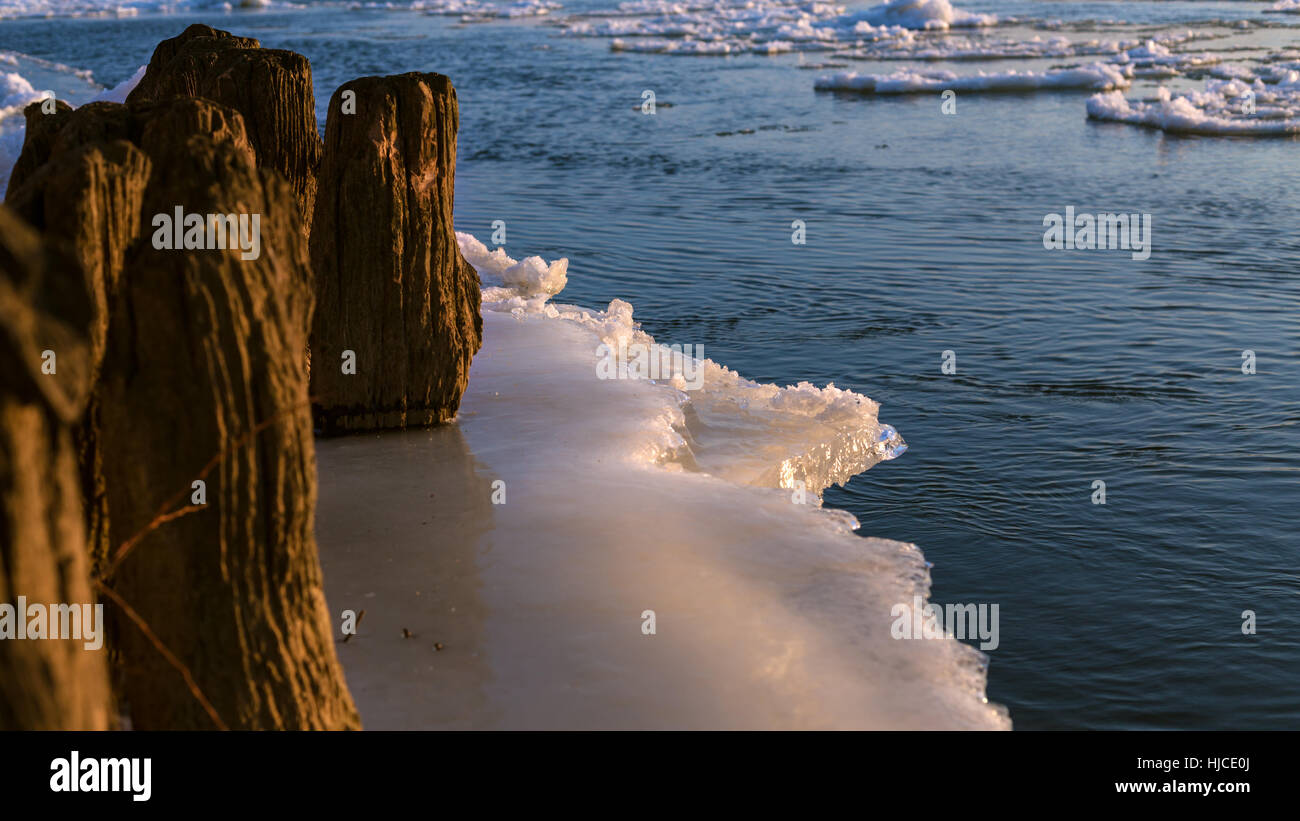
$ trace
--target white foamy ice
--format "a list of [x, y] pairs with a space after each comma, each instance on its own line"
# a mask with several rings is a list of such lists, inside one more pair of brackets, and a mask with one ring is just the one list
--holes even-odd
[[5, 191], [11, 171], [21, 152], [25, 131], [25, 122], [23, 111], [26, 106], [49, 96], [48, 92], [36, 90], [27, 79], [17, 72], [0, 72], [0, 192]]
[[1143, 44], [1126, 50], [1114, 58], [1113, 62], [1132, 66], [1136, 76], [1149, 77], [1168, 77], [1177, 76], [1188, 69], [1219, 64], [1222, 60], [1222, 56], [1210, 53], [1200, 53], [1174, 52], [1167, 46], [1155, 40], [1147, 40]]
[[[46, 18], [117, 17], [135, 17], [142, 13], [163, 14], [212, 9], [230, 12], [235, 7], [257, 7], [271, 5], [273, 0], [0, 0], [0, 19], [41, 17]], [[294, 3], [285, 3], [281, 5], [292, 7]]]
[[1268, 136], [1300, 134], [1300, 73], [1288, 72], [1278, 84], [1269, 85], [1257, 78], [1252, 84], [1236, 79], [1207, 79], [1205, 90], [1174, 94], [1166, 87], [1159, 87], [1155, 99], [1138, 101], [1126, 99], [1120, 91], [1094, 95], [1087, 101], [1087, 113], [1091, 119], [1126, 123], [1160, 129], [1167, 132], [1232, 136]]
[[[450, 516], [449, 542], [468, 545], [472, 579], [442, 596], [460, 596], [455, 616], [469, 645], [418, 675], [375, 682], [367, 666], [347, 670], [358, 693], [408, 687], [413, 699], [430, 692], [444, 694], [426, 702], [428, 725], [515, 728], [1009, 728], [1007, 712], [985, 700], [985, 656], [953, 639], [892, 639], [893, 608], [929, 591], [929, 570], [915, 545], [856, 536], [853, 516], [821, 508], [814, 493], [797, 505], [787, 484], [804, 477], [813, 489], [881, 458], [876, 403], [848, 391], [806, 385], [783, 388], [749, 382], [711, 361], [702, 388], [687, 395], [662, 381], [597, 379], [598, 345], [619, 340], [654, 342], [635, 326], [630, 305], [616, 299], [605, 312], [553, 304], [529, 295], [553, 286], [552, 263], [537, 262], [523, 294], [500, 285], [485, 291], [483, 349], [476, 355], [456, 425], [480, 475], [505, 481], [506, 504], [488, 505], [486, 489], [476, 515]], [[462, 253], [481, 264], [484, 280], [495, 280], [521, 263], [460, 233]], [[377, 698], [361, 704], [373, 727], [410, 719]], [[640, 632], [647, 609], [656, 615], [655, 635]], [[452, 708], [445, 702], [463, 692], [471, 695]]]
[[490, 250], [471, 234], [456, 232], [462, 256], [478, 271], [481, 280], [489, 284], [484, 289], [484, 300], [489, 303], [501, 303], [512, 302], [512, 307], [527, 309], [535, 299], [539, 308], [551, 296], [559, 293], [566, 286], [568, 260], [564, 258], [548, 263], [536, 255], [518, 262], [507, 255], [503, 247]]
[[544, 16], [562, 7], [561, 3], [550, 0], [518, 0], [512, 3], [498, 3], [485, 0], [411, 0], [407, 2], [372, 1], [350, 3], [348, 9], [385, 9], [418, 11], [433, 15], [460, 16], [468, 20], [482, 21], [500, 18], [516, 18]]
[[[1220, 64], [1209, 67], [1208, 72], [1211, 76], [1220, 79], [1237, 79], [1249, 83], [1253, 82], [1256, 78], [1256, 71], [1243, 65], [1227, 64]], [[1267, 74], [1268, 68], [1262, 69]]]
[[[680, 412], [664, 430], [663, 447], [654, 460], [726, 477], [735, 482], [772, 487], [795, 487], [801, 480], [808, 492], [816, 495], [832, 484], [840, 484], [878, 462], [898, 456], [907, 448], [893, 428], [878, 421], [878, 405], [867, 397], [829, 385], [821, 389], [806, 383], [784, 388], [752, 382], [706, 357], [696, 364], [702, 374], [702, 388], [692, 391], [684, 374], [674, 374], [662, 381], [679, 392]], [[517, 262], [499, 248], [490, 251], [471, 234], [457, 233], [463, 256], [478, 270], [484, 283], [484, 309], [561, 320], [586, 329], [613, 352], [641, 347], [666, 351], [632, 319], [632, 305], [615, 299], [604, 312], [549, 302], [567, 283], [567, 258], [548, 263], [536, 256]], [[767, 431], [767, 438], [752, 436], [756, 428]]]
[[26, 78], [16, 72], [2, 72], [0, 76], [0, 118], [11, 116], [22, 111], [28, 104], [45, 98], [48, 94], [44, 92], [38, 92]]
[[0, 0], [0, 19], [32, 17], [60, 17], [111, 16], [115, 17], [136, 16], [140, 10], [141, 3], [125, 3], [120, 0]]
[[[829, 48], [838, 45], [842, 34], [833, 24], [845, 7], [826, 3], [789, 0], [720, 0], [714, 3], [697, 5], [666, 2], [622, 3], [618, 9], [595, 20], [572, 18], [565, 21], [565, 33], [569, 35], [618, 38], [611, 47], [616, 50], [690, 54], [723, 54], [753, 51], [770, 51], [769, 44], [776, 42], [799, 42], [803, 48]], [[864, 35], [870, 33], [871, 26], [865, 26]]]
[[[230, 13], [238, 9], [261, 9], [268, 8], [301, 10], [311, 7], [301, 0], [0, 0], [0, 20], [10, 18], [115, 18], [136, 17], [142, 14], [180, 14], [200, 12], [213, 12]], [[402, 8], [410, 7], [408, 3], [376, 3], [375, 6]], [[518, 5], [540, 4], [544, 0], [522, 0]], [[344, 5], [340, 0], [324, 0], [323, 4]], [[473, 0], [444, 0], [450, 3], [459, 2], [473, 2]], [[440, 0], [429, 0], [435, 4]]]
[[614, 37], [613, 50], [699, 55], [718, 55], [748, 52], [776, 54], [797, 50], [828, 50], [883, 42], [912, 43], [917, 32], [941, 32], [956, 27], [972, 28], [997, 24], [995, 16], [968, 13], [954, 8], [947, 0], [897, 0], [847, 14], [843, 5], [795, 0], [716, 0], [710, 3], [680, 3], [669, 0], [642, 0], [622, 3], [614, 13], [602, 13], [596, 20], [573, 17], [565, 21], [567, 35]]
[[1162, 33], [1146, 39], [1077, 39], [1062, 35], [1045, 36], [1035, 35], [1026, 39], [1017, 39], [980, 32], [963, 35], [950, 34], [941, 38], [912, 36], [892, 38], [878, 44], [869, 44], [840, 50], [836, 56], [872, 60], [925, 60], [932, 61], [1051, 58], [1115, 55], [1152, 43], [1164, 46], [1180, 44], [1198, 36], [1191, 31]]
[[712, 38], [702, 39], [685, 38], [679, 39], [641, 38], [630, 40], [615, 37], [610, 44], [610, 50], [643, 53], [706, 56], [719, 56], [742, 53], [780, 53], [794, 49], [786, 43], [749, 43], [727, 38]]
[[951, 90], [965, 92], [1006, 92], [1048, 89], [1088, 89], [1097, 90], [1126, 88], [1132, 83], [1132, 72], [1125, 67], [1100, 62], [1074, 68], [1052, 69], [1043, 72], [1021, 71], [959, 75], [949, 71], [920, 71], [900, 70], [887, 74], [845, 72], [822, 76], [814, 82], [817, 90], [849, 91], [874, 94], [906, 94]]
[[864, 22], [876, 26], [896, 26], [908, 29], [933, 31], [961, 27], [965, 28], [990, 26], [998, 24], [998, 18], [994, 15], [970, 13], [955, 8], [946, 0], [893, 0], [864, 10], [845, 15], [838, 20], [842, 24]]
[[1117, 53], [1120, 49], [1114, 41], [1074, 41], [1064, 36], [1044, 37], [1037, 35], [1025, 40], [985, 36], [954, 36], [938, 39], [896, 38], [883, 44], [843, 50], [842, 56], [866, 59], [895, 60], [962, 60], [1055, 57]]

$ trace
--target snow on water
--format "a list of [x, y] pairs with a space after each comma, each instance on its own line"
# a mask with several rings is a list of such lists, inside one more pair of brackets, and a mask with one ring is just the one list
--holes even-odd
[[[1164, 31], [1116, 20], [1047, 21], [969, 13], [944, 0], [897, 0], [848, 13], [838, 4], [792, 0], [715, 0], [709, 1], [637, 0], [620, 4], [616, 12], [564, 18], [561, 22], [567, 35], [611, 38], [611, 50], [676, 55], [723, 56], [741, 54], [778, 55], [794, 52], [824, 52], [829, 59], [810, 68], [843, 68], [847, 60], [940, 62], [1105, 58], [1104, 62], [989, 72], [905, 68], [890, 72], [841, 72], [819, 76], [812, 84], [815, 90], [843, 90], [872, 95], [941, 92], [1019, 92], [1076, 89], [1111, 92], [1130, 88], [1139, 81], [1219, 79], [1266, 83], [1266, 107], [1246, 116], [1224, 115], [1227, 108], [1215, 91], [1162, 96], [1152, 103], [1129, 103], [1114, 94], [1087, 104], [1090, 117], [1210, 134], [1291, 134], [1291, 92], [1278, 86], [1277, 73], [1287, 70], [1293, 57], [1240, 39], [1268, 25], [1264, 20], [1205, 20], [1188, 29], [1168, 25]], [[1223, 52], [1191, 48], [1194, 41], [1214, 41]], [[1290, 11], [1300, 0], [1280, 0], [1273, 10]], [[1098, 30], [1141, 36], [1097, 37]]]
[[1154, 128], [1169, 132], [1229, 136], [1271, 136], [1300, 134], [1300, 72], [1291, 71], [1279, 84], [1268, 85], [1259, 77], [1248, 83], [1240, 79], [1207, 79], [1204, 90], [1175, 94], [1167, 87], [1160, 86], [1154, 99], [1136, 101], [1126, 99], [1120, 91], [1095, 95], [1087, 101], [1087, 113], [1091, 119], [1126, 123]]
[[145, 14], [167, 14], [201, 12], [227, 13], [246, 10], [290, 10], [309, 9], [314, 6], [341, 7], [359, 10], [378, 9], [415, 11], [430, 14], [458, 16], [473, 20], [532, 17], [549, 14], [562, 7], [561, 3], [550, 0], [520, 0], [497, 2], [486, 0], [325, 0], [311, 3], [292, 0], [0, 0], [0, 18], [65, 17], [135, 17]]
[[1210, 53], [1173, 52], [1169, 47], [1154, 40], [1148, 40], [1142, 45], [1127, 50], [1115, 58], [1114, 62], [1131, 65], [1138, 76], [1157, 77], [1179, 76], [1191, 69], [1215, 65], [1223, 61], [1222, 56]]
[[404, 2], [389, 2], [385, 0], [367, 0], [367, 2], [355, 2], [347, 4], [350, 9], [385, 9], [418, 11], [436, 15], [459, 16], [467, 20], [480, 21], [501, 18], [524, 18], [548, 15], [562, 7], [561, 3], [550, 0], [518, 0], [514, 2], [489, 2], [485, 0], [408, 0]]
[[972, 14], [955, 8], [946, 0], [896, 0], [847, 14], [843, 5], [803, 0], [724, 0], [707, 3], [682, 3], [671, 0], [639, 0], [620, 4], [617, 10], [589, 20], [576, 15], [564, 21], [565, 33], [576, 36], [613, 37], [612, 49], [617, 50], [686, 54], [781, 53], [794, 50], [832, 50], [884, 41], [914, 43], [916, 32], [935, 32], [995, 25], [998, 21], [993, 15]]
[[[569, 15], [558, 20], [565, 35], [610, 38], [610, 50], [683, 56], [778, 55], [794, 52], [829, 52], [832, 60], [881, 60], [961, 61], [1110, 56], [1133, 65], [1135, 77], [1169, 77], [1222, 61], [1220, 55], [1172, 50], [1193, 40], [1221, 38], [1226, 32], [1252, 28], [1249, 22], [1206, 24], [1197, 29], [1160, 31], [1115, 21], [1101, 26], [1134, 36], [1097, 37], [1097, 21], [1050, 22], [967, 12], [944, 0], [898, 0], [851, 12], [834, 3], [793, 0], [716, 0], [696, 3], [667, 0], [639, 0], [621, 3], [616, 11]], [[1027, 33], [1026, 29], [1048, 30], [1052, 34]]]
[[139, 4], [118, 2], [111, 0], [0, 0], [0, 19], [30, 17], [134, 16], [140, 13]]
[[[916, 546], [855, 535], [852, 515], [821, 508], [814, 492], [800, 505], [789, 487], [803, 477], [811, 490], [842, 480], [902, 447], [894, 432], [877, 421], [875, 402], [849, 391], [803, 384], [787, 388], [753, 383], [706, 359], [699, 389], [670, 380], [598, 379], [602, 345], [654, 343], [632, 320], [632, 306], [617, 300], [601, 312], [550, 301], [568, 262], [512, 259], [460, 233], [460, 247], [484, 278], [484, 346], [475, 359], [454, 432], [463, 438], [457, 475], [474, 476], [461, 512], [454, 488], [437, 487], [440, 544], [464, 545], [463, 576], [438, 586], [440, 599], [454, 604], [455, 621], [440, 619], [447, 647], [436, 666], [415, 665], [402, 675], [374, 674], [375, 664], [343, 661], [368, 727], [408, 724], [485, 728], [1010, 728], [1006, 710], [985, 700], [986, 656], [953, 639], [893, 639], [894, 607], [928, 595], [930, 571]], [[393, 567], [369, 558], [353, 568], [341, 546], [337, 565], [331, 539], [344, 534], [350, 546], [382, 537], [345, 531], [349, 518], [390, 519], [372, 506], [393, 501], [395, 518], [427, 501], [428, 483], [383, 479], [427, 468], [440, 433], [371, 439], [363, 452], [348, 442], [322, 442], [322, 556], [345, 598], [350, 576]], [[367, 518], [346, 508], [357, 494], [329, 483], [346, 483], [363, 459], [382, 486], [363, 501]], [[409, 541], [413, 557], [429, 552], [429, 530], [414, 523], [382, 536], [386, 551]], [[506, 504], [488, 504], [490, 480], [505, 481]], [[648, 609], [658, 622], [654, 636], [640, 632]], [[356, 591], [391, 592], [368, 577]], [[409, 569], [391, 595], [409, 594]], [[396, 462], [375, 472], [376, 458]]]
[[[919, 63], [1024, 60], [1065, 60], [1065, 65], [1040, 64], [1026, 70], [973, 71], [908, 67], [893, 72], [844, 72], [820, 76], [810, 85], [819, 90], [853, 90], [869, 95], [920, 93], [950, 89], [968, 92], [1084, 90], [1113, 91], [1152, 81], [1217, 79], [1277, 85], [1276, 73], [1289, 65], [1295, 55], [1272, 52], [1239, 40], [1267, 24], [1263, 19], [1198, 22], [1194, 28], [1129, 24], [1116, 20], [1041, 20], [969, 12], [945, 0], [894, 0], [850, 12], [841, 4], [811, 0], [627, 0], [615, 8], [564, 14], [555, 23], [558, 34], [608, 38], [613, 51], [710, 56], [819, 52], [829, 55], [823, 63], [801, 67], [847, 68], [847, 61], [915, 61]], [[1186, 94], [1178, 87], [1167, 100], [1119, 105], [1112, 100], [1090, 103], [1090, 117], [1208, 133], [1243, 134], [1289, 133], [1289, 92], [1279, 94], [1266, 113], [1225, 118], [1215, 97]], [[563, 8], [559, 0], [359, 0], [355, 2], [325, 0], [319, 4], [354, 9], [388, 9], [457, 16], [468, 23], [552, 14]], [[175, 11], [184, 8], [234, 8], [230, 3], [207, 0], [114, 3], [107, 0], [0, 0], [0, 17], [27, 14], [133, 13], [132, 9]], [[0, 174], [13, 162], [15, 125], [0, 125]], [[243, 5], [297, 6], [277, 0], [247, 0]], [[1194, 49], [1190, 43], [1212, 40], [1221, 51]], [[1280, 0], [1273, 10], [1288, 11], [1300, 0]], [[1070, 57], [1102, 61], [1074, 64]], [[1190, 109], [1201, 110], [1199, 121]]]
[[1145, 39], [1131, 38], [1120, 39], [1072, 38], [1062, 35], [1049, 36], [1035, 35], [1022, 39], [986, 34], [975, 36], [948, 36], [941, 39], [894, 40], [877, 45], [838, 50], [835, 57], [869, 60], [959, 61], [1050, 58], [1117, 55], [1150, 43], [1162, 46], [1176, 45], [1204, 36], [1190, 31], [1162, 33]]
[[885, 3], [841, 17], [841, 24], [862, 21], [878, 26], [896, 26], [908, 29], [931, 30], [946, 30], [953, 27], [974, 27], [995, 25], [999, 20], [995, 15], [975, 14], [956, 9], [946, 0], [892, 0]]
[[302, 8], [304, 4], [283, 0], [0, 0], [0, 20], [18, 18], [55, 18], [106, 17], [115, 18], [136, 17], [143, 14], [170, 14], [200, 11], [213, 12], [231, 12], [238, 9], [287, 8]]
[[157, 0], [64, 0], [0, 0], [0, 19], [31, 17], [133, 17], [143, 13], [173, 10], [180, 6], [193, 5], [185, 2], [168, 3]]
[[979, 72], [972, 75], [959, 76], [951, 71], [920, 72], [903, 70], [884, 75], [851, 72], [822, 76], [814, 82], [817, 90], [851, 91], [874, 94], [905, 94], [949, 90], [968, 92], [1003, 92], [1045, 89], [1077, 89], [1106, 90], [1128, 87], [1132, 81], [1132, 72], [1112, 64], [1095, 63], [1070, 69], [1054, 69], [1043, 72], [1013, 71], [998, 73]]

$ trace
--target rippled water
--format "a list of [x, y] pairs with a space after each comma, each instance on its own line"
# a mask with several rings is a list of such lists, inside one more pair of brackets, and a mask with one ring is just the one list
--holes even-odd
[[[936, 96], [877, 98], [813, 93], [816, 56], [698, 58], [612, 53], [607, 40], [563, 37], [543, 20], [461, 25], [456, 19], [407, 12], [329, 10], [0, 23], [0, 47], [93, 70], [102, 83], [127, 78], [161, 40], [197, 19], [306, 54], [313, 62], [320, 114], [337, 84], [359, 75], [417, 70], [447, 73], [458, 87], [461, 117], [456, 227], [486, 238], [493, 220], [506, 220], [511, 254], [571, 258], [565, 301], [602, 308], [612, 298], [628, 299], [648, 332], [664, 343], [703, 344], [708, 356], [756, 380], [833, 382], [876, 398], [911, 450], [826, 494], [826, 503], [853, 511], [866, 534], [915, 542], [933, 564], [934, 601], [1000, 604], [1001, 645], [991, 653], [988, 696], [1008, 706], [1017, 728], [1300, 728], [1300, 573], [1294, 568], [1300, 531], [1300, 242], [1295, 231], [1300, 175], [1295, 139], [1187, 138], [1084, 119], [1085, 92], [961, 96], [955, 116], [943, 116]], [[1122, 211], [1152, 214], [1154, 253], [1142, 263], [1119, 251], [1044, 251], [1042, 218], [1071, 204], [1082, 212]], [[1151, 22], [1261, 19], [1259, 3], [1000, 3], [989, 0], [962, 7], [1026, 17]], [[1300, 46], [1300, 30], [1274, 28], [1248, 36], [1275, 46]], [[1056, 60], [981, 63], [984, 70], [1050, 66]], [[638, 110], [643, 90], [654, 90], [660, 107], [652, 117]], [[1241, 634], [1243, 610], [1257, 612], [1259, 634]], [[807, 223], [807, 245], [790, 243], [794, 219]], [[1258, 354], [1257, 374], [1240, 372], [1246, 348]], [[956, 352], [957, 374], [940, 373], [944, 350]], [[1091, 503], [1097, 479], [1107, 482], [1107, 504]], [[1155, 83], [1139, 82], [1129, 96], [1150, 93]]]

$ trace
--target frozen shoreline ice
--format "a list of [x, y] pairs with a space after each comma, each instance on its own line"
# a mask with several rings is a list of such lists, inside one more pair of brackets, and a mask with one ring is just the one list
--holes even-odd
[[[369, 613], [356, 640], [340, 645], [340, 658], [367, 728], [1008, 729], [1007, 711], [985, 699], [986, 656], [954, 639], [906, 640], [891, 638], [892, 607], [929, 591], [929, 570], [915, 545], [857, 536], [852, 515], [794, 502], [780, 475], [756, 469], [758, 462], [780, 463], [769, 443], [789, 454], [824, 438], [837, 424], [875, 425], [874, 402], [830, 388], [763, 386], [711, 369], [718, 407], [698, 409], [717, 425], [746, 425], [754, 457], [687, 439], [689, 402], [672, 384], [595, 378], [596, 348], [603, 339], [638, 334], [626, 302], [601, 312], [551, 303], [568, 264], [531, 258], [517, 262], [460, 234], [460, 244], [485, 277], [484, 337], [456, 423], [438, 430], [321, 441], [318, 534], [330, 608], [366, 607]], [[707, 464], [691, 465], [680, 459], [685, 446]], [[655, 613], [655, 634], [642, 633], [647, 611]], [[504, 504], [490, 502], [498, 480]]]
[[[842, 484], [878, 462], [897, 457], [907, 448], [895, 430], [877, 419], [878, 404], [862, 395], [830, 385], [820, 389], [806, 382], [784, 388], [752, 382], [708, 358], [702, 362], [703, 388], [691, 391], [680, 374], [661, 385], [676, 399], [677, 408], [662, 417], [658, 448], [651, 462], [707, 472], [738, 483], [787, 489], [802, 481], [808, 493], [818, 494], [833, 484]], [[663, 348], [634, 321], [632, 305], [615, 299], [604, 312], [549, 301], [565, 286], [568, 260], [547, 263], [536, 256], [517, 263], [500, 249], [490, 252], [473, 235], [457, 234], [463, 254], [484, 279], [484, 311], [506, 311], [520, 317], [532, 316], [561, 321], [588, 330], [598, 338], [591, 351], [593, 358], [600, 343], [617, 350], [639, 345], [652, 350]]]

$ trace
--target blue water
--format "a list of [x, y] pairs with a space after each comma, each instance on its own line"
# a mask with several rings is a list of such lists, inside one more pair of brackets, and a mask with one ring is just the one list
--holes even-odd
[[[596, 307], [622, 297], [661, 343], [704, 344], [708, 356], [758, 381], [832, 383], [870, 395], [910, 445], [907, 454], [826, 493], [826, 503], [855, 513], [865, 534], [915, 542], [933, 565], [934, 601], [1000, 604], [1000, 646], [991, 653], [988, 695], [1008, 707], [1017, 728], [1300, 728], [1300, 573], [1295, 569], [1300, 530], [1300, 243], [1300, 146], [1292, 139], [1185, 138], [1084, 119], [1085, 92], [960, 97], [956, 116], [943, 116], [935, 96], [882, 99], [815, 93], [798, 56], [698, 58], [612, 53], [606, 40], [562, 37], [542, 20], [461, 25], [453, 17], [336, 9], [220, 15], [0, 22], [0, 47], [92, 69], [102, 82], [116, 82], [146, 61], [154, 44], [197, 19], [310, 57], [321, 116], [332, 89], [351, 77], [413, 70], [445, 72], [457, 86], [461, 109], [456, 226], [486, 239], [493, 220], [506, 220], [510, 254], [571, 258], [564, 301]], [[1046, 251], [1042, 242], [1042, 217], [1067, 207], [1152, 214], [1154, 253], [1141, 263], [1118, 251]], [[1258, 3], [1002, 3], [986, 0], [962, 8], [1045, 18], [1118, 18], [1146, 22], [1260, 18]], [[1300, 46], [1300, 31], [1273, 29], [1270, 42]], [[660, 106], [652, 117], [638, 110], [643, 90], [654, 90]], [[789, 241], [795, 218], [807, 223], [807, 245]], [[1242, 374], [1242, 350], [1257, 352], [1257, 374]], [[1257, 613], [1258, 634], [1241, 633], [1244, 610]], [[944, 350], [956, 352], [957, 374], [940, 372]], [[1092, 504], [1094, 480], [1106, 482], [1106, 505]]]

